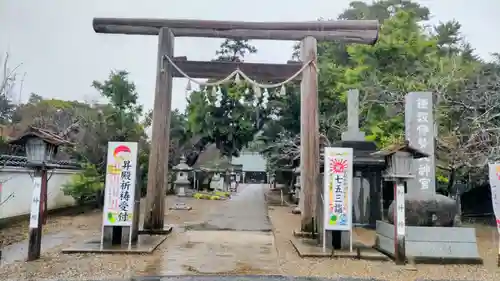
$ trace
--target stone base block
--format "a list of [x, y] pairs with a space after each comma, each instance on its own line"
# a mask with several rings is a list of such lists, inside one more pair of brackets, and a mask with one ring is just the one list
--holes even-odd
[[118, 245], [101, 245], [100, 237], [96, 237], [93, 239], [86, 241], [82, 243], [77, 243], [69, 248], [63, 249], [62, 253], [68, 254], [81, 253], [114, 254], [149, 254], [153, 252], [162, 242], [166, 240], [167, 236], [159, 236], [153, 235], [151, 236], [139, 236], [138, 241], [130, 246], [124, 244]]
[[192, 207], [184, 203], [176, 203], [176, 204], [168, 209], [172, 210], [192, 210]]
[[[406, 236], [405, 245], [407, 258], [412, 260], [416, 263], [462, 264], [482, 264], [483, 260], [480, 256], [478, 251], [476, 233], [475, 228], [457, 227], [428, 227], [406, 226]], [[394, 257], [394, 225], [383, 221], [377, 221], [376, 226], [376, 235], [375, 248], [390, 257]]]
[[138, 233], [140, 234], [157, 235], [167, 235], [171, 233], [173, 228], [173, 227], [168, 225], [161, 229], [139, 229]]
[[359, 259], [379, 261], [386, 261], [390, 259], [387, 256], [380, 253], [375, 250], [371, 247], [359, 242], [353, 243], [353, 252], [342, 250], [337, 250], [327, 249], [324, 252], [321, 245], [318, 245], [317, 240], [308, 238], [294, 238], [290, 240], [290, 241], [299, 256], [302, 258], [312, 257], [317, 258], [340, 258]]

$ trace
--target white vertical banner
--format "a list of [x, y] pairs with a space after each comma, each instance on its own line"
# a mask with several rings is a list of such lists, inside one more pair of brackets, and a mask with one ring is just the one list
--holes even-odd
[[324, 153], [324, 207], [324, 230], [334, 230], [351, 231], [352, 227], [352, 189], [353, 167], [353, 148], [330, 147], [326, 147]]
[[500, 163], [496, 163], [494, 164], [489, 164], [489, 179], [491, 191], [491, 195], [494, 214], [495, 216], [497, 229], [500, 236]]
[[405, 232], [406, 228], [405, 223], [405, 192], [404, 183], [402, 182], [399, 182], [395, 183], [395, 191], [396, 205], [395, 207], [396, 209], [394, 213], [396, 215], [396, 219], [394, 220], [396, 223], [396, 235], [401, 236], [405, 236]]
[[136, 173], [138, 149], [138, 144], [135, 142], [108, 142], [107, 166], [104, 204], [103, 215], [103, 226], [132, 226], [133, 222], [134, 208], [134, 202], [136, 178]]
[[29, 228], [38, 228], [38, 225], [40, 213], [41, 196], [40, 198], [42, 180], [41, 177], [34, 177], [33, 180], [33, 187], [34, 185], [32, 196], [30, 211], [30, 217]]

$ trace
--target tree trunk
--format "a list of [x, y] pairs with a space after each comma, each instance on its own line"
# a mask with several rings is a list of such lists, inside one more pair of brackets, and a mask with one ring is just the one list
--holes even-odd
[[449, 194], [452, 194], [452, 191], [455, 180], [456, 174], [456, 170], [453, 166], [450, 171], [450, 173], [448, 179], [447, 190]]
[[456, 205], [457, 211], [454, 220], [454, 225], [457, 226], [461, 225], [461, 195], [459, 190], [457, 188], [452, 194], [452, 192], [456, 177], [456, 172], [457, 172], [455, 167], [452, 167], [448, 178], [448, 182], [447, 189], [452, 198], [456, 201]]
[[461, 217], [461, 194], [458, 192], [457, 192], [455, 200], [456, 200], [457, 212], [454, 221], [454, 226], [459, 226], [462, 224]]

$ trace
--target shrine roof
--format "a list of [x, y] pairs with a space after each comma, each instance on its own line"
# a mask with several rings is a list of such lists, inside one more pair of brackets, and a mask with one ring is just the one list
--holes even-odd
[[[384, 156], [373, 155], [377, 150], [376, 144], [374, 142], [362, 141], [343, 141], [338, 143], [333, 144], [332, 147], [349, 147], [353, 148], [353, 163], [355, 167], [372, 167], [382, 169], [386, 166]], [[320, 156], [320, 166], [323, 166], [324, 162], [324, 151], [321, 147]], [[294, 161], [295, 166], [300, 165], [300, 157], [297, 157]]]
[[411, 146], [410, 145], [408, 141], [404, 141], [406, 142], [393, 144], [379, 151], [372, 153], [373, 156], [378, 157], [384, 157], [389, 156], [399, 151], [406, 152], [410, 153], [415, 159], [429, 157], [429, 154], [426, 153], [418, 149]]

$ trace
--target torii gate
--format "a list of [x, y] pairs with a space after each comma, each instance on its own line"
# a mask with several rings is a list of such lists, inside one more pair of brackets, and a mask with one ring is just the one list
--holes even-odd
[[[245, 22], [169, 19], [94, 18], [93, 25], [95, 32], [100, 33], [143, 35], [158, 35], [157, 74], [152, 129], [152, 136], [147, 187], [146, 211], [144, 225], [144, 229], [152, 233], [161, 233], [164, 227], [164, 199], [167, 183], [169, 151], [172, 77], [184, 77], [166, 61], [167, 57], [188, 75], [193, 78], [223, 78], [238, 68], [250, 77], [267, 81], [285, 80], [305, 66], [301, 79], [301, 182], [304, 199], [301, 221], [302, 231], [313, 232], [314, 226], [315, 217], [319, 218], [322, 213], [321, 207], [317, 203], [320, 187], [316, 186], [319, 175], [319, 138], [317, 69], [315, 64], [317, 55], [317, 41], [336, 41], [374, 45], [378, 38], [379, 21], [358, 20], [354, 21], [267, 22]], [[174, 37], [195, 37], [241, 39], [282, 40], [301, 41], [300, 58], [302, 63], [286, 64], [271, 64], [227, 62], [190, 61], [184, 58], [173, 58]]]

